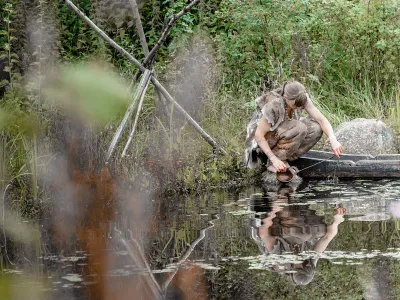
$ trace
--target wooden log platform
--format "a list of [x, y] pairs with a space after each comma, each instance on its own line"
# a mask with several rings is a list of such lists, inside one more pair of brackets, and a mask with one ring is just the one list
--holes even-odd
[[354, 154], [342, 154], [340, 159], [333, 157], [333, 153], [321, 151], [312, 150], [289, 164], [295, 166], [301, 171], [297, 174], [304, 178], [327, 178], [331, 177], [346, 178], [400, 178], [400, 154], [396, 154], [388, 155], [389, 154], [375, 156]]

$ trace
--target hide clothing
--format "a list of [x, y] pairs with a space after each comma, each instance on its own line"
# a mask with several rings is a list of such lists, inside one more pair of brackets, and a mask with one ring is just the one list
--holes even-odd
[[[263, 116], [271, 126], [270, 130], [265, 137], [274, 155], [283, 161], [291, 161], [296, 159], [311, 149], [318, 141], [321, 137], [323, 132], [319, 124], [308, 116], [303, 118], [302, 113], [302, 109], [294, 109], [291, 117], [288, 116], [285, 101], [281, 93], [281, 89], [276, 89], [265, 94], [255, 100], [256, 104], [256, 109], [247, 127], [246, 147], [245, 160], [248, 167], [252, 168], [257, 167], [260, 161], [266, 161], [267, 157], [262, 151], [255, 140], [255, 134], [259, 121]], [[312, 101], [308, 96], [304, 109]]]

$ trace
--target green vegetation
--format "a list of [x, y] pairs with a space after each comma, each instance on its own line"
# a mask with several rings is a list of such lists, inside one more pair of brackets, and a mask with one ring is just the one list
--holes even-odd
[[[286, 80], [296, 78], [308, 87], [316, 104], [334, 125], [356, 117], [379, 118], [384, 120], [398, 132], [400, 125], [399, 59], [400, 51], [399, 1], [298, 0], [294, 1], [252, 0], [247, 1], [231, 0], [210, 1], [206, 0], [184, 15], [173, 27], [157, 58], [155, 69], [159, 78], [208, 133], [228, 152], [227, 156], [213, 154], [208, 144], [169, 107], [173, 117], [168, 119], [158, 112], [155, 91], [150, 87], [129, 157], [121, 160], [118, 155], [115, 165], [129, 178], [145, 186], [155, 185], [163, 190], [183, 190], [245, 182], [253, 174], [245, 171], [241, 162], [246, 124], [253, 110], [253, 99], [265, 90], [275, 87]], [[124, 57], [107, 45], [61, 0], [37, 0], [25, 5], [15, 0], [0, 3], [0, 59], [7, 61], [3, 71], [9, 74], [7, 89], [1, 103], [1, 109], [11, 120], [2, 127], [3, 153], [2, 191], [9, 182], [18, 190], [25, 190], [25, 194], [17, 197], [37, 199], [44, 197], [43, 188], [38, 180], [38, 141], [51, 139], [54, 123], [60, 114], [60, 106], [49, 104], [45, 77], [57, 70], [60, 63], [67, 64], [75, 63], [73, 69], [88, 60], [113, 65], [119, 81], [127, 86], [136, 71]], [[112, 6], [103, 1], [79, 0], [74, 2], [115, 41], [141, 61], [144, 57], [128, 1], [113, 1]], [[166, 19], [183, 8], [187, 1], [181, 0], [145, 1], [140, 8], [145, 33], [150, 49], [155, 45]], [[106, 126], [91, 126], [103, 122], [105, 109], [100, 112], [102, 120], [92, 119], [84, 124], [96, 135], [101, 136], [101, 142], [90, 148], [99, 155], [104, 152], [122, 115], [109, 121]], [[108, 96], [96, 88], [97, 80], [79, 80], [79, 76], [85, 76], [92, 71], [86, 71], [74, 77], [78, 90], [84, 83], [93, 97], [101, 93], [103, 103]], [[20, 126], [19, 121], [38, 119], [37, 125]], [[101, 82], [105, 90], [115, 91], [113, 83]], [[190, 82], [190, 74], [199, 74], [203, 80]], [[117, 152], [122, 153], [124, 140]], [[189, 85], [192, 90], [182, 93]], [[155, 166], [156, 172], [148, 165]]]

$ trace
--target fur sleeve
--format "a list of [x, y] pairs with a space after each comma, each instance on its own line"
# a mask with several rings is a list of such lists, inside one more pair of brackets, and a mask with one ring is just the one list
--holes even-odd
[[271, 101], [264, 105], [264, 106], [262, 109], [262, 114], [267, 121], [267, 122], [271, 124], [271, 128], [272, 126], [273, 128], [278, 121], [279, 117], [279, 106], [277, 105], [278, 103], [274, 101]]

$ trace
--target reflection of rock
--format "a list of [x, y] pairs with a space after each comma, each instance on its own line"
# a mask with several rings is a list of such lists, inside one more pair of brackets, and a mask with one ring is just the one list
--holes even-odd
[[343, 205], [346, 209], [346, 214], [349, 215], [363, 215], [380, 214], [388, 212], [387, 207], [387, 205], [391, 202], [390, 200], [382, 199], [368, 199], [364, 201], [349, 201], [345, 203], [343, 203]]
[[[374, 119], [369, 119], [359, 118], [342, 124], [337, 128], [335, 130], [335, 135], [344, 148], [346, 153], [359, 154], [369, 154], [375, 156], [379, 154], [396, 154], [397, 152], [393, 135], [382, 121]], [[323, 150], [330, 151], [330, 145], [326, 142], [323, 147]]]
[[394, 218], [399, 219], [400, 219], [400, 203], [398, 200], [397, 202], [391, 203], [390, 210], [393, 215]]
[[391, 214], [388, 210], [388, 207], [391, 201], [386, 199], [369, 199], [364, 201], [350, 201], [345, 203], [344, 205], [346, 209], [346, 214], [349, 216], [356, 216], [348, 218], [348, 220], [353, 221], [380, 221], [387, 220], [391, 218]]
[[348, 220], [351, 221], [368, 221], [366, 222], [375, 221], [380, 221], [389, 220], [391, 217], [391, 215], [387, 213], [370, 213], [372, 214], [367, 214], [363, 216], [349, 218]]

